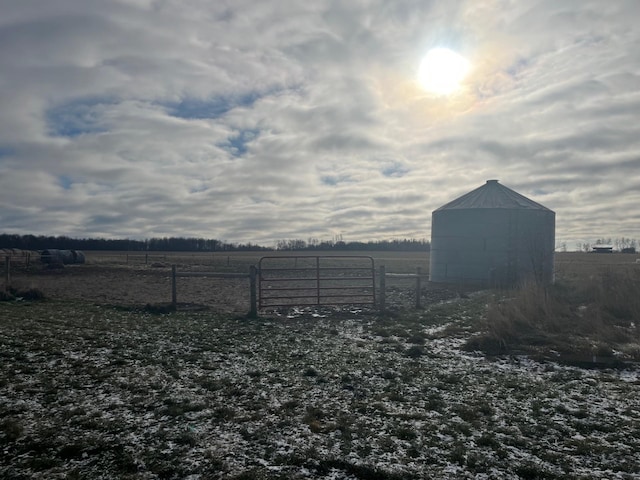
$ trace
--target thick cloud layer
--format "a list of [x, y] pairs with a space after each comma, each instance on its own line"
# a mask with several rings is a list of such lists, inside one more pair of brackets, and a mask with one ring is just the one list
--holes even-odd
[[[557, 212], [557, 244], [590, 241], [599, 237], [640, 237], [640, 136], [637, 131], [640, 100], [640, 31], [636, 27], [640, 4], [636, 0], [511, 2], [506, 0], [427, 2], [423, 0], [345, 2], [161, 0], [54, 0], [46, 2], [0, 0], [0, 232], [140, 238], [155, 236], [197, 236], [270, 245], [283, 238], [332, 238], [340, 233], [346, 241], [430, 236], [431, 211], [493, 178]], [[449, 46], [467, 57], [473, 66], [459, 94], [447, 97], [429, 95], [418, 87], [416, 73], [422, 56], [433, 46]]]

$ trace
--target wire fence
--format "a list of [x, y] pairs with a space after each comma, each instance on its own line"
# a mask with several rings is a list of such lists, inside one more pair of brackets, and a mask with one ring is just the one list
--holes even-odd
[[[232, 258], [207, 266], [198, 257], [191, 255], [185, 256], [181, 264], [167, 264], [181, 258], [174, 255], [159, 255], [166, 262], [151, 262], [151, 256], [147, 257], [147, 263], [126, 264], [126, 254], [115, 257], [119, 262], [97, 261], [89, 255], [87, 263], [66, 265], [53, 269], [51, 264], [24, 264], [24, 256], [5, 256], [3, 263], [4, 290], [14, 287], [40, 289], [51, 299], [91, 301], [97, 304], [122, 305], [172, 304], [179, 309], [200, 306], [226, 312], [248, 313], [251, 317], [273, 306], [268, 297], [273, 294], [266, 282], [263, 291], [258, 292], [258, 279], [261, 269], [249, 263], [254, 259], [260, 267], [260, 258]], [[389, 294], [421, 308], [425, 276], [417, 267], [416, 273], [386, 273], [384, 265], [375, 269], [372, 258], [366, 267], [355, 264], [353, 258], [339, 257], [324, 266], [327, 284], [319, 283], [324, 293], [313, 301], [313, 305], [368, 304], [382, 311], [390, 305], [397, 306], [400, 302], [389, 299]], [[307, 288], [306, 279], [288, 278], [286, 288], [293, 287], [292, 291], [278, 292], [278, 303], [291, 308], [305, 303], [296, 297], [299, 288]], [[304, 269], [305, 261], [318, 262], [318, 256], [308, 258], [282, 258], [288, 262], [295, 262]], [[365, 272], [345, 280], [344, 276], [349, 269]], [[353, 294], [346, 287], [363, 289], [360, 293]], [[345, 283], [367, 282], [358, 286]], [[343, 296], [348, 292], [349, 298]]]

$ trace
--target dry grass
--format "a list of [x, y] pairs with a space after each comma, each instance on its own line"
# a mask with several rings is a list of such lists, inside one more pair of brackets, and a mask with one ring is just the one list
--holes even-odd
[[558, 281], [555, 285], [546, 286], [531, 282], [526, 283], [517, 290], [497, 293], [488, 305], [482, 334], [472, 338], [466, 346], [470, 349], [479, 349], [491, 354], [510, 353], [536, 353], [546, 355], [550, 353], [574, 359], [599, 357], [622, 360], [640, 361], [640, 332], [638, 325], [640, 318], [640, 268], [621, 266], [617, 268], [605, 268], [594, 274]]

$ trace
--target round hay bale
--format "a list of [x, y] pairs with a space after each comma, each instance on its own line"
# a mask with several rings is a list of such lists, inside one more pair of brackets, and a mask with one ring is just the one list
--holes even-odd
[[85, 257], [83, 252], [75, 250], [68, 250], [49, 249], [41, 251], [41, 262], [49, 265], [56, 264], [68, 265], [69, 264], [85, 264]]

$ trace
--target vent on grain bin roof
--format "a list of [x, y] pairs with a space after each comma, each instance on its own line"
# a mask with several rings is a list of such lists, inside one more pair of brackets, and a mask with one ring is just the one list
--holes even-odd
[[555, 243], [555, 212], [503, 185], [496, 180], [488, 180], [486, 184], [446, 204], [432, 212], [432, 232], [430, 262], [430, 280], [436, 282], [468, 283], [486, 286], [510, 286], [529, 277], [547, 283], [553, 282], [553, 259]]

